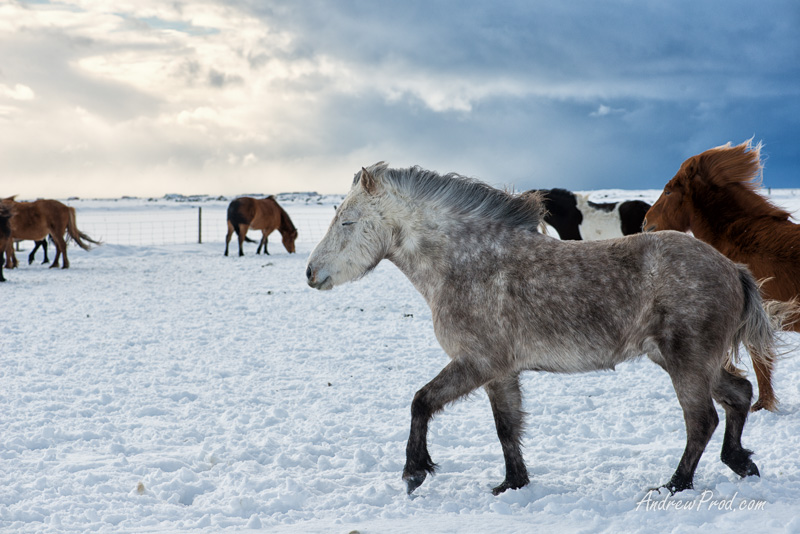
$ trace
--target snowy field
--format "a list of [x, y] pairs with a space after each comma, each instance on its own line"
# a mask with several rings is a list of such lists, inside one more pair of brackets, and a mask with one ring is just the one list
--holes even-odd
[[[616, 371], [567, 376], [527, 373], [523, 379], [528, 425], [523, 438], [531, 485], [493, 497], [489, 489], [503, 480], [504, 466], [488, 400], [482, 391], [446, 409], [431, 425], [428, 446], [440, 469], [409, 498], [401, 479], [412, 396], [448, 362], [434, 338], [429, 308], [402, 274], [386, 261], [365, 279], [325, 293], [305, 285], [305, 261], [332, 217], [338, 198], [296, 196], [281, 201], [299, 228], [298, 254], [287, 255], [275, 233], [268, 256], [255, 256], [255, 244], [246, 244], [245, 257], [223, 257], [226, 199], [65, 201], [77, 208], [79, 228], [106, 243], [88, 253], [72, 245], [69, 271], [24, 264], [32, 243], [24, 243], [20, 269], [6, 271], [0, 333], [0, 532], [325, 533], [603, 532], [800, 532], [800, 335], [786, 334], [789, 351], [775, 373], [775, 388], [781, 400], [780, 412], [752, 414], [742, 442], [754, 452], [762, 477], [741, 480], [719, 461], [723, 426], [719, 427], [701, 460], [693, 489], [669, 498], [645, 490], [669, 481], [685, 445], [683, 418], [667, 374], [646, 359], [620, 366]], [[592, 200], [655, 199], [659, 192], [595, 191]], [[800, 190], [772, 191], [776, 203], [800, 214]], [[198, 207], [203, 207], [202, 244], [197, 243]], [[185, 227], [174, 235], [163, 229], [186, 220]]]

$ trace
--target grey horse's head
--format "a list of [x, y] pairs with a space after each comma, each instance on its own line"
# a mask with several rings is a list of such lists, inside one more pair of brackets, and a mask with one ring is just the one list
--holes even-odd
[[311, 287], [322, 290], [328, 290], [337, 285], [360, 278], [372, 270], [388, 254], [392, 241], [392, 231], [386, 220], [392, 220], [392, 214], [386, 212], [387, 208], [381, 201], [381, 178], [388, 166], [381, 162], [356, 172], [351, 190], [339, 208], [326, 234], [311, 254], [307, 266], [306, 274], [308, 283]]

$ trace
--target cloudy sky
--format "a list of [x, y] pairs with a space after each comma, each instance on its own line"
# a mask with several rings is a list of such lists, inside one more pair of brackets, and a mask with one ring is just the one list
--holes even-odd
[[536, 187], [660, 189], [686, 158], [708, 148], [753, 137], [764, 142], [765, 186], [800, 188], [800, 2], [794, 1], [613, 1], [317, 0], [62, 0], [0, 0], [0, 195], [66, 197], [159, 196], [168, 193], [229, 195], [294, 191], [345, 192], [356, 169], [383, 159], [395, 167], [417, 165], [443, 172], [453, 171], [521, 190]]

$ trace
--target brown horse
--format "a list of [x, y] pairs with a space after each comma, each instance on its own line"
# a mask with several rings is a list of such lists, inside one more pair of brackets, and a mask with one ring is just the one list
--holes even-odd
[[3, 275], [4, 252], [8, 243], [12, 242], [10, 222], [11, 214], [10, 210], [4, 205], [0, 203], [0, 282], [6, 281]]
[[262, 238], [256, 252], [259, 255], [263, 245], [265, 255], [269, 254], [267, 250], [268, 236], [276, 229], [280, 231], [283, 245], [289, 253], [295, 253], [295, 243], [298, 233], [289, 216], [277, 202], [273, 195], [263, 199], [257, 199], [250, 197], [240, 197], [231, 202], [227, 211], [227, 229], [225, 256], [228, 256], [228, 247], [233, 231], [237, 234], [239, 246], [239, 257], [244, 255], [242, 246], [249, 228], [262, 231]]
[[[710, 244], [735, 262], [746, 264], [756, 279], [762, 280], [761, 292], [765, 299], [795, 303], [800, 295], [800, 226], [791, 222], [789, 213], [777, 207], [757, 192], [760, 185], [760, 144], [754, 146], [748, 141], [736, 146], [727, 145], [708, 150], [685, 161], [677, 173], [666, 185], [660, 197], [647, 213], [643, 225], [645, 231], [665, 230], [692, 231], [696, 237]], [[753, 412], [763, 408], [774, 412], [777, 401], [771, 385], [772, 365], [764, 365], [754, 358], [753, 365], [759, 388], [759, 398], [752, 408]], [[789, 328], [800, 333], [800, 323], [794, 322]]]
[[[63, 269], [69, 268], [69, 263], [66, 250], [67, 246], [65, 234], [86, 251], [91, 247], [86, 243], [100, 244], [78, 229], [76, 223], [75, 209], [56, 200], [46, 199], [41, 199], [31, 202], [16, 202], [13, 196], [0, 201], [10, 209], [12, 215], [10, 221], [13, 240], [28, 240], [39, 241], [44, 240], [49, 234], [56, 247], [56, 256], [50, 268], [58, 267], [60, 258], [63, 254]], [[18, 263], [10, 240], [4, 248], [7, 254], [6, 263], [7, 268], [16, 268]]]

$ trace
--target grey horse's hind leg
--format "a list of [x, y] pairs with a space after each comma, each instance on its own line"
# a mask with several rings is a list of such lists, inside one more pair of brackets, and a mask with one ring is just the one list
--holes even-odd
[[760, 476], [756, 465], [750, 458], [753, 452], [743, 448], [741, 442], [741, 435], [748, 415], [750, 403], [752, 399], [752, 386], [747, 379], [735, 375], [723, 369], [712, 391], [714, 399], [722, 405], [726, 413], [725, 431], [721, 455], [721, 460], [736, 473], [743, 477], [753, 475]]
[[[492, 378], [488, 372], [466, 360], [461, 358], [453, 360], [432, 380], [416, 393], [411, 406], [412, 417], [410, 433], [406, 453], [407, 458], [402, 477], [407, 484], [407, 493], [411, 493], [422, 484], [428, 473], [433, 474], [437, 466], [433, 463], [427, 448], [427, 433], [429, 421], [438, 412], [443, 409], [445, 405], [466, 395], [483, 385]], [[485, 365], [479, 367], [485, 370]]]
[[493, 495], [497, 495], [509, 489], [515, 489], [523, 487], [529, 483], [528, 473], [521, 452], [521, 438], [523, 427], [524, 413], [521, 408], [522, 398], [519, 380], [519, 373], [515, 375], [494, 380], [484, 386], [490, 399], [498, 436], [502, 446], [506, 469], [506, 475], [504, 481], [492, 490]]
[[690, 369], [684, 369], [680, 375], [670, 372], [671, 379], [684, 415], [687, 437], [687, 443], [683, 454], [678, 466], [669, 483], [663, 486], [673, 494], [680, 491], [693, 488], [693, 477], [701, 456], [714, 432], [719, 421], [711, 396], [710, 380], [701, 372], [694, 374]]

